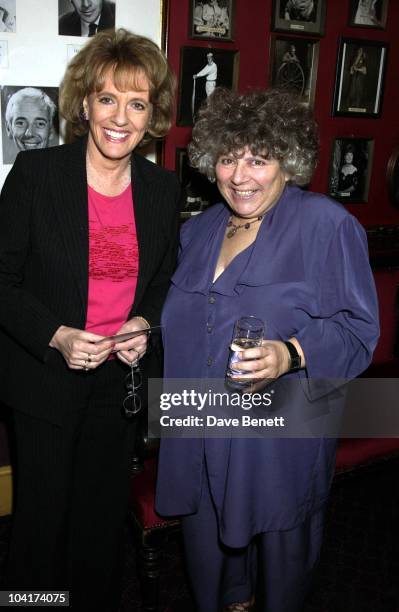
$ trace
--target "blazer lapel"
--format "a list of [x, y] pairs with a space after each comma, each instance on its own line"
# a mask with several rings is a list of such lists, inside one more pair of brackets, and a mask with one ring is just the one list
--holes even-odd
[[133, 190], [133, 199], [135, 220], [139, 253], [139, 273], [133, 307], [133, 311], [141, 299], [147, 283], [149, 275], [149, 265], [153, 256], [151, 249], [156, 249], [158, 241], [158, 228], [159, 224], [157, 219], [158, 209], [155, 200], [155, 193], [159, 186], [155, 187], [154, 182], [154, 177], [149, 174], [148, 169], [145, 164], [141, 163], [141, 156], [133, 153], [131, 162]]
[[54, 203], [63, 238], [63, 246], [75, 276], [79, 294], [81, 298], [84, 316], [86, 315], [88, 291], [88, 251], [89, 247], [88, 226], [88, 211], [86, 165], [85, 157], [86, 149], [86, 139], [82, 139], [64, 149], [64, 155], [61, 161], [60, 167], [56, 169], [53, 177], [54, 185]]

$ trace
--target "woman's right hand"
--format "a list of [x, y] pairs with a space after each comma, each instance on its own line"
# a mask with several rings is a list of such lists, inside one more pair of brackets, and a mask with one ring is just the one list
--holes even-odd
[[106, 360], [115, 346], [115, 341], [105, 341], [104, 337], [93, 333], [65, 326], [60, 326], [55, 333], [50, 342], [49, 346], [58, 350], [63, 356], [69, 368], [76, 370], [91, 370], [96, 368]]

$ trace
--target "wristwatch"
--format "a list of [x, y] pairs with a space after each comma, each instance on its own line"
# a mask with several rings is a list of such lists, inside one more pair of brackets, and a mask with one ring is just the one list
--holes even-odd
[[293, 343], [289, 341], [285, 341], [284, 343], [288, 350], [290, 355], [290, 359], [289, 368], [288, 372], [293, 372], [298, 371], [301, 367], [301, 357]]

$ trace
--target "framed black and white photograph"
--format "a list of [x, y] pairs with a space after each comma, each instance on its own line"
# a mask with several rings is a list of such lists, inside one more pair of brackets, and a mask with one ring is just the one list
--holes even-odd
[[80, 0], [58, 0], [58, 31], [59, 35], [90, 37], [95, 35], [99, 31], [115, 28], [115, 1], [111, 0], [90, 0], [89, 2]]
[[235, 0], [209, 0], [205, 1], [199, 0], [190, 0], [190, 4], [191, 8], [190, 13], [189, 36], [192, 38], [209, 39], [214, 39], [228, 41], [233, 40], [234, 32], [235, 10]]
[[19, 151], [26, 151], [59, 145], [58, 112], [57, 108], [58, 102], [58, 88], [54, 87], [24, 86], [1, 86], [2, 142], [3, 164], [13, 164]]
[[207, 178], [189, 165], [187, 150], [186, 148], [176, 148], [176, 171], [182, 186], [185, 193], [185, 200], [181, 212], [181, 218], [185, 219], [201, 212], [211, 205], [221, 200], [221, 197], [215, 183], [211, 183]]
[[399, 145], [394, 150], [388, 162], [387, 169], [387, 176], [388, 190], [391, 202], [395, 207], [399, 208]]
[[371, 41], [359, 39], [352, 39], [340, 38], [333, 105], [333, 115], [378, 117], [381, 112], [387, 53], [387, 43], [380, 41]]
[[363, 27], [382, 29], [386, 27], [386, 23], [387, 17], [389, 0], [350, 0], [349, 5], [349, 25], [353, 27]]
[[342, 202], [350, 203], [367, 202], [372, 168], [372, 164], [374, 140], [370, 138], [356, 138], [352, 137], [348, 138], [335, 138], [332, 147], [329, 180], [329, 194]]
[[16, 0], [0, 0], [0, 33], [5, 32], [12, 33], [16, 33]]
[[325, 26], [326, 8], [327, 0], [273, 0], [272, 29], [276, 31], [281, 31], [295, 33], [300, 33], [316, 35], [323, 35]]
[[221, 49], [205, 47], [182, 47], [181, 51], [179, 96], [177, 124], [181, 126], [193, 125], [195, 116], [202, 102], [211, 95], [217, 86], [223, 86], [233, 90], [237, 89], [239, 66], [239, 52]]
[[304, 102], [312, 108], [314, 103], [319, 51], [319, 44], [318, 40], [313, 39], [276, 36], [271, 38], [271, 47], [270, 58], [271, 62], [270, 83], [271, 85], [292, 90], [299, 94]]

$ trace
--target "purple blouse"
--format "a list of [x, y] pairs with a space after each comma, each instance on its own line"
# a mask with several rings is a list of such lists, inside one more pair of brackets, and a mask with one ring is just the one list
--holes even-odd
[[[285, 340], [293, 336], [298, 339], [306, 358], [306, 370], [286, 376], [304, 379], [294, 401], [289, 393], [286, 400], [303, 408], [318, 400], [320, 393], [319, 380], [350, 379], [361, 373], [370, 362], [378, 337], [378, 310], [374, 282], [368, 259], [367, 242], [363, 228], [341, 205], [324, 196], [287, 185], [278, 203], [264, 216], [255, 242], [237, 256], [213, 284], [213, 276], [230, 212], [224, 203], [217, 205], [186, 223], [182, 229], [179, 263], [164, 307], [163, 316], [166, 378], [224, 378], [234, 323], [240, 316], [253, 315], [265, 321], [267, 339]], [[225, 544], [235, 547], [245, 546], [255, 533], [281, 529], [289, 529], [299, 524], [326, 501], [334, 469], [335, 439], [319, 438], [300, 439], [269, 438], [261, 439], [164, 439], [161, 444], [156, 505], [158, 513], [165, 515], [189, 514], [196, 511], [200, 496], [204, 457], [207, 464], [213, 497], [219, 517], [220, 537]]]

